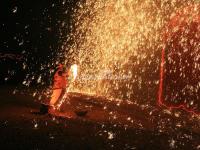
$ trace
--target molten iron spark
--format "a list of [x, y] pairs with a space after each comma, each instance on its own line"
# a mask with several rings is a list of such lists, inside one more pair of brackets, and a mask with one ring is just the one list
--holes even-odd
[[[163, 70], [161, 70], [162, 77], [159, 79], [160, 61], [160, 54], [164, 45], [162, 40], [163, 30], [169, 21], [176, 13], [180, 9], [193, 4], [195, 0], [146, 0], [143, 1], [139, 0], [87, 0], [83, 3], [79, 3], [79, 9], [74, 10], [73, 21], [75, 26], [75, 30], [67, 40], [75, 42], [66, 50], [72, 52], [72, 56], [65, 56], [71, 58], [78, 62], [80, 70], [79, 71], [78, 79], [71, 89], [79, 92], [100, 94], [105, 96], [134, 101], [137, 103], [147, 103], [151, 101], [155, 102], [157, 100], [156, 91], [160, 80], [159, 97], [158, 103], [162, 103], [161, 99], [162, 95], [162, 82]], [[113, 79], [112, 76], [124, 76], [124, 75], [132, 77], [125, 80], [121, 79]], [[105, 75], [105, 72], [109, 72], [109, 78], [102, 78], [102, 74]]]

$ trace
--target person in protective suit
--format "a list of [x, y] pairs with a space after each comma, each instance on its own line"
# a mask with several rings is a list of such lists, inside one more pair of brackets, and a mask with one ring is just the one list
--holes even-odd
[[65, 94], [68, 83], [67, 78], [68, 80], [69, 73], [66, 69], [62, 64], [59, 64], [53, 78], [53, 92], [51, 96], [51, 98], [49, 104], [51, 106], [55, 107], [55, 106], [57, 103], [63, 96]]
[[52, 96], [51, 94], [50, 101], [48, 102], [42, 103], [41, 107], [40, 108], [40, 114], [45, 114], [49, 112], [53, 109], [57, 107], [56, 106], [61, 99], [62, 99], [64, 94], [65, 94], [67, 86], [68, 86], [68, 82], [69, 72], [64, 65], [60, 64], [59, 64], [55, 73], [53, 77]]

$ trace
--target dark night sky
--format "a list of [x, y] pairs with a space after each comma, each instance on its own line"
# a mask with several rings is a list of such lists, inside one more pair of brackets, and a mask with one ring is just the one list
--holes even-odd
[[[69, 27], [72, 23], [71, 18], [72, 8], [76, 7], [76, 0], [38, 0], [34, 1], [20, 0], [16, 0], [10, 1], [6, 0], [2, 0], [0, 4], [0, 54], [5, 56], [5, 54], [15, 54], [22, 55], [23, 59], [20, 61], [16, 59], [12, 59], [9, 57], [1, 57], [0, 62], [1, 73], [0, 76], [0, 84], [5, 83], [5, 77], [9, 79], [6, 83], [19, 83], [24, 80], [25, 75], [31, 71], [33, 72], [37, 70], [37, 68], [44, 64], [55, 61], [56, 58], [58, 58], [58, 51], [61, 49], [62, 43], [69, 32], [70, 32]], [[22, 70], [22, 65], [24, 61], [28, 65], [28, 69]]]

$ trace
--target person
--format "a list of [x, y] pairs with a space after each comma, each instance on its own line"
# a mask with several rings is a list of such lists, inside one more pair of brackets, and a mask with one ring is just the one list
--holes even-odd
[[43, 114], [55, 112], [54, 111], [56, 107], [56, 106], [61, 99], [62, 101], [63, 96], [66, 95], [66, 89], [68, 85], [69, 70], [67, 70], [65, 66], [61, 64], [60, 63], [57, 67], [57, 69], [53, 77], [53, 81], [52, 92], [50, 99], [42, 101], [41, 104], [39, 114]]
[[52, 94], [50, 99], [49, 106], [55, 108], [57, 103], [58, 103], [60, 99], [61, 100], [66, 91], [67, 85], [68, 85], [67, 81], [69, 74], [69, 73], [64, 66], [65, 65], [59, 64], [53, 78], [53, 81]]

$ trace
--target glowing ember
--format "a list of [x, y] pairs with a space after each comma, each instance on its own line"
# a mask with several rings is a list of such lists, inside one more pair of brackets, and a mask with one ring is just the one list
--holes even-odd
[[162, 33], [166, 25], [178, 10], [187, 6], [193, 5], [194, 1], [183, 0], [185, 1], [175, 0], [156, 1], [148, 0], [141, 1], [137, 0], [113, 0], [109, 1], [95, 0], [87, 0], [83, 3], [79, 3], [79, 8], [74, 11], [73, 21], [75, 22], [73, 34], [69, 37], [67, 39], [75, 42], [66, 50], [74, 52], [70, 57], [76, 60], [80, 65], [79, 78], [72, 88], [78, 91], [88, 93], [94, 93], [110, 97], [122, 99], [136, 100], [139, 102], [156, 101], [158, 84], [159, 84], [159, 73], [160, 55], [163, 46]]
[[72, 75], [73, 80], [72, 78], [72, 82], [74, 82], [77, 76], [78, 72], [78, 66], [75, 64], [74, 64], [70, 67], [70, 71]]
[[[111, 0], [107, 1], [103, 0], [80, 0], [77, 4], [77, 6], [73, 8], [71, 13], [69, 30], [72, 31], [66, 36], [61, 33], [61, 39], [66, 39], [61, 46], [62, 53], [61, 51], [56, 59], [52, 59], [53, 63], [47, 63], [41, 66], [38, 72], [36, 73], [27, 65], [22, 66], [25, 69], [29, 69], [30, 71], [27, 75], [23, 84], [27, 86], [31, 85], [31, 81], [37, 81], [41, 84], [45, 84], [43, 74], [37, 75], [47, 68], [52, 68], [61, 61], [61, 58], [65, 60], [65, 64], [71, 64], [75, 61], [78, 65], [74, 65], [70, 68], [72, 75], [70, 76], [72, 84], [70, 82], [70, 91], [73, 91], [85, 93], [90, 93], [98, 95], [102, 95], [113, 99], [128, 100], [136, 104], [147, 104], [150, 106], [156, 102], [159, 83], [161, 81], [159, 76], [160, 68], [161, 59], [160, 57], [165, 43], [163, 40], [163, 34], [166, 30], [166, 26], [177, 13], [177, 11], [195, 4], [199, 4], [199, 1], [195, 0]], [[65, 25], [65, 21], [63, 21], [62, 28], [68, 27]], [[199, 69], [199, 65], [196, 59], [196, 68]], [[190, 101], [189, 104], [194, 105], [195, 102]], [[188, 88], [192, 89], [189, 83], [187, 87]], [[184, 44], [184, 40], [179, 42]], [[173, 68], [169, 71], [174, 72]], [[50, 73], [53, 74], [53, 68]], [[164, 68], [160, 72], [165, 71]], [[176, 23], [176, 20], [171, 24]], [[178, 27], [173, 29], [178, 29]]]
[[[139, 93], [137, 88], [141, 89], [142, 83], [144, 82], [141, 73], [145, 73], [146, 67], [144, 64], [148, 58], [150, 62], [159, 60], [151, 60], [158, 44], [157, 44], [160, 38], [159, 28], [162, 27], [163, 22], [159, 22], [162, 16], [160, 10], [153, 8], [158, 6], [155, 2], [149, 1], [141, 2], [133, 0], [105, 1], [98, 0], [96, 1], [87, 0], [84, 4], [79, 4], [80, 7], [74, 15], [74, 19], [76, 31], [73, 34], [71, 38], [75, 41], [73, 46], [71, 47], [72, 51], [77, 51], [77, 55], [73, 56], [76, 61], [80, 63], [80, 77], [74, 88], [82, 92], [93, 93], [120, 98], [129, 99], [136, 98], [134, 93]], [[153, 69], [156, 71], [158, 68]], [[158, 16], [154, 14], [158, 13]]]
[[192, 5], [187, 7], [182, 10], [178, 11], [176, 15], [173, 16], [169, 23], [168, 28], [165, 34], [165, 49], [163, 49], [162, 54], [161, 74], [159, 96], [159, 104], [172, 108], [182, 108], [189, 112], [196, 113], [199, 108], [199, 95], [200, 91], [199, 84], [200, 70], [199, 61], [200, 63], [199, 54], [200, 49], [199, 44], [200, 36], [199, 32], [200, 18], [200, 10], [199, 12], [200, 5]]

